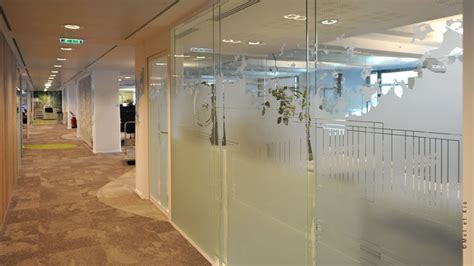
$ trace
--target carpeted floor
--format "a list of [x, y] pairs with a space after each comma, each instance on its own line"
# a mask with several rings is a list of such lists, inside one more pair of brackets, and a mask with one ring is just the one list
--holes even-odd
[[[0, 233], [0, 265], [94, 265], [115, 264], [172, 265], [210, 265], [161, 215], [153, 214], [156, 210], [150, 204], [129, 193], [124, 194], [129, 205], [124, 208], [117, 209], [111, 204], [104, 204], [107, 200], [99, 200], [96, 193], [100, 190], [102, 195], [112, 187], [121, 191], [117, 184], [123, 183], [127, 184], [131, 181], [125, 177], [134, 169], [122, 161], [121, 154], [93, 155], [89, 149], [73, 138], [63, 138], [73, 132], [60, 125], [34, 127], [28, 144], [73, 144], [78, 146], [63, 145], [68, 149], [51, 149], [25, 150], [22, 169], [6, 220]], [[112, 193], [120, 203], [120, 193]]]

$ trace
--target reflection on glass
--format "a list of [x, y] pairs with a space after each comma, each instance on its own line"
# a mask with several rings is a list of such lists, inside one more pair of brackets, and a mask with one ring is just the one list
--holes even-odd
[[174, 30], [173, 73], [172, 193], [173, 197], [172, 220], [212, 258], [226, 265], [252, 265], [271, 264], [296, 265], [403, 265], [443, 263], [447, 265], [459, 265], [461, 261], [461, 198], [462, 178], [460, 174], [461, 150], [462, 64], [463, 58], [461, 1], [446, 5], [438, 1], [384, 1], [322, 0], [266, 0], [256, 1], [230, 0], [217, 4], [208, 12]]
[[[462, 265], [461, 232], [461, 193], [462, 185], [461, 168], [462, 48], [462, 18], [461, 1], [448, 7], [434, 1], [407, 2], [393, 1], [364, 1], [371, 6], [383, 6], [385, 11], [361, 8], [356, 1], [319, 1], [315, 4], [319, 19], [333, 14], [333, 8], [337, 8], [340, 23], [330, 26], [318, 23], [315, 32], [317, 43], [316, 81], [317, 93], [312, 102], [321, 107], [316, 112], [316, 143], [317, 159], [315, 224], [316, 228], [316, 265]], [[384, 14], [384, 19], [374, 25], [369, 20]], [[342, 82], [338, 82], [335, 74], [342, 75]], [[423, 14], [413, 12], [423, 7]], [[335, 93], [333, 88], [340, 88], [341, 93]], [[342, 19], [350, 11], [353, 16]]]
[[150, 198], [167, 212], [169, 203], [169, 192], [168, 149], [168, 78], [167, 56], [165, 56], [149, 61], [149, 68], [150, 73], [149, 78], [149, 163], [150, 185]]

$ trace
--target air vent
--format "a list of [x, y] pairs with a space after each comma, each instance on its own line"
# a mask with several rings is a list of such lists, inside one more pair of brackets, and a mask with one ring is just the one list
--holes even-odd
[[199, 30], [194, 28], [193, 28], [189, 28], [191, 29], [188, 29], [180, 33], [175, 36], [175, 39], [179, 39], [184, 37], [188, 35], [197, 31]]
[[242, 4], [227, 11], [221, 13], [220, 16], [218, 15], [213, 18], [214, 21], [219, 21], [219, 19], [223, 19], [228, 17], [243, 10], [256, 4], [260, 2], [260, 0], [248, 0], [248, 1]]

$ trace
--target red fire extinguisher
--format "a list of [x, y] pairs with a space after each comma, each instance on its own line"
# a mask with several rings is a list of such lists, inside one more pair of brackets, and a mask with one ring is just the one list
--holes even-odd
[[73, 116], [71, 118], [71, 128], [77, 128], [77, 123], [76, 118], [77, 117]]

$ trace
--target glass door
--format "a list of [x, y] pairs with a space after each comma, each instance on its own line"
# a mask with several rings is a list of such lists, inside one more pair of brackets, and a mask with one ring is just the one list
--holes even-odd
[[338, 1], [316, 0], [315, 52], [317, 56], [315, 78], [317, 92], [312, 99], [315, 128], [316, 173], [315, 228], [316, 246], [316, 265], [462, 265], [462, 181], [461, 152], [462, 134], [463, 14], [461, 1], [450, 5], [436, 1], [364, 1], [350, 0]]
[[169, 174], [168, 165], [169, 161], [168, 128], [168, 80], [167, 56], [162, 56], [149, 61], [149, 165], [150, 187], [150, 197], [153, 202], [161, 207], [164, 211], [168, 212], [169, 194]]

